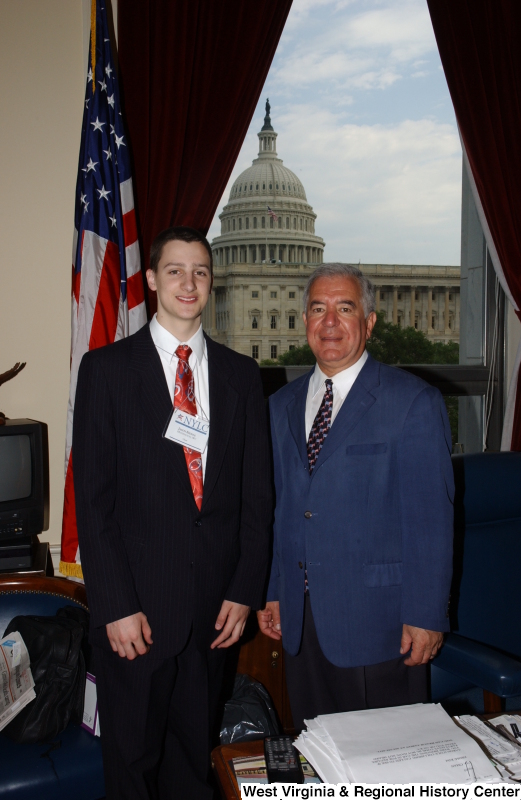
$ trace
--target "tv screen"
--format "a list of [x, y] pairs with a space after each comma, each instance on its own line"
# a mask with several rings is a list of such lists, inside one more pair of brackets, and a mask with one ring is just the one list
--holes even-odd
[[32, 475], [31, 444], [29, 435], [21, 434], [0, 437], [0, 502], [20, 500], [30, 496], [32, 489]]

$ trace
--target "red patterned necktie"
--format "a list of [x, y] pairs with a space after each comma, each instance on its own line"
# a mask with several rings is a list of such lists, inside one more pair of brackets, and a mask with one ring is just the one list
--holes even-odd
[[[175, 352], [178, 359], [174, 395], [174, 407], [194, 416], [198, 413], [195, 398], [193, 373], [189, 365], [189, 358], [192, 352], [191, 348], [187, 345], [179, 345]], [[197, 507], [201, 509], [203, 494], [203, 479], [201, 454], [185, 446], [183, 448], [192, 490]]]
[[309, 466], [309, 473], [312, 473], [320, 451], [331, 427], [331, 419], [333, 403], [333, 386], [331, 378], [325, 380], [326, 389], [320, 406], [313, 423], [309, 436], [307, 444], [307, 451]]

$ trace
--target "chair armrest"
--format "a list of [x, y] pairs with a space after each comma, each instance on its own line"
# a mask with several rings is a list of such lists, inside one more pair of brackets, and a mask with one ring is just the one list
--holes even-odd
[[502, 697], [509, 697], [521, 694], [521, 662], [496, 650], [490, 646], [468, 639], [457, 634], [452, 633], [447, 635], [446, 640], [438, 656], [434, 659], [433, 664], [440, 668], [469, 681], [485, 690]]

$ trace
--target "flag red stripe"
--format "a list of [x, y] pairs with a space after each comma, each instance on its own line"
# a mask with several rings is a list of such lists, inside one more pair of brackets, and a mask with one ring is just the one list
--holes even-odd
[[78, 544], [76, 524], [76, 515], [75, 498], [73, 478], [72, 455], [71, 451], [68, 464], [65, 482], [64, 499], [64, 505], [62, 523], [61, 560], [66, 562], [73, 563], [75, 562]]
[[141, 270], [129, 278], [127, 280], [127, 291], [128, 309], [130, 310], [144, 301], [144, 293], [143, 280]]
[[130, 211], [123, 215], [124, 242], [126, 247], [134, 243], [137, 239], [137, 225], [136, 221], [135, 210], [131, 209]]
[[106, 249], [100, 281], [89, 343], [89, 350], [114, 342], [117, 327], [120, 291], [120, 270], [119, 249], [115, 243], [108, 241]]

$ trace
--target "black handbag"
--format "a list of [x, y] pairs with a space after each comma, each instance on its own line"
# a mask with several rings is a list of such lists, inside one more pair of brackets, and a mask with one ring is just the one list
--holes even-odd
[[84, 646], [88, 629], [89, 613], [75, 606], [68, 606], [58, 610], [55, 616], [20, 615], [11, 620], [4, 633], [4, 637], [15, 631], [19, 632], [28, 650], [36, 697], [6, 726], [5, 733], [12, 739], [20, 743], [46, 742], [51, 740], [64, 730], [70, 721], [81, 723], [83, 714], [86, 674]]

